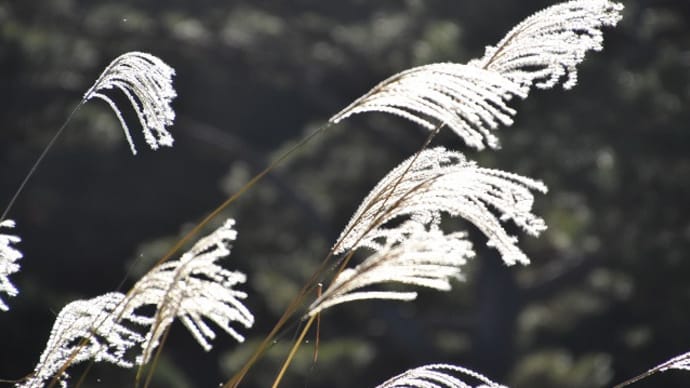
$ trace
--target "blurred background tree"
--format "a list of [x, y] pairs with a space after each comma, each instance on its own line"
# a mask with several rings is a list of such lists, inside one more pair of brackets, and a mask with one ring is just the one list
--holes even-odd
[[[79, 111], [9, 216], [18, 221], [25, 257], [22, 272], [13, 277], [22, 293], [9, 301], [13, 310], [0, 316], [0, 378], [18, 378], [32, 369], [45, 343], [56, 312], [72, 299], [91, 297], [117, 288], [126, 275], [125, 287], [144, 272], [186, 230], [274, 158], [380, 80], [411, 66], [441, 61], [465, 62], [482, 54], [485, 45], [497, 42], [516, 22], [554, 2], [541, 0], [395, 1], [198, 1], [13, 0], [0, 3], [0, 124], [0, 191], [5, 204], [43, 147], [108, 62], [126, 51], [147, 51], [162, 58], [177, 70], [175, 148], [131, 156], [114, 114], [103, 103], [91, 102]], [[452, 362], [481, 371], [495, 380], [518, 387], [597, 387], [619, 382], [690, 348], [690, 259], [690, 152], [690, 2], [629, 0], [620, 26], [605, 32], [605, 51], [589, 55], [581, 68], [580, 83], [573, 91], [541, 91], [520, 103], [516, 125], [501, 130], [502, 151], [472, 152], [446, 133], [437, 142], [465, 151], [483, 164], [545, 180], [551, 191], [536, 202], [550, 229], [539, 239], [521, 238], [534, 264], [524, 268], [505, 268], [493, 250], [483, 249], [468, 269], [468, 280], [447, 294], [423, 293], [417, 303], [370, 302], [341, 306], [324, 314], [318, 363], [312, 364], [310, 347], [304, 347], [286, 379], [285, 386], [326, 387], [372, 386], [405, 369], [432, 362]], [[400, 120], [377, 114], [353, 118], [317, 138], [224, 213], [238, 220], [239, 238], [227, 265], [248, 273], [249, 305], [258, 320], [243, 346], [221, 337], [206, 354], [176, 325], [153, 384], [160, 387], [213, 387], [236, 371], [319, 263], [362, 198], [387, 171], [419, 148], [426, 134]], [[247, 378], [244, 387], [265, 387], [271, 382], [295, 332], [291, 326]], [[84, 386], [129, 386], [133, 372], [97, 365]], [[690, 374], [668, 371], [635, 386], [688, 387]]]

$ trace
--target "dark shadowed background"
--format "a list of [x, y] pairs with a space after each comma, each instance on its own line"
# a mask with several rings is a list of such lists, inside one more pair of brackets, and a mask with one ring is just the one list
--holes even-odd
[[[129, 272], [124, 289], [149, 268], [179, 236], [287, 148], [382, 79], [407, 67], [441, 61], [465, 62], [479, 56], [524, 17], [554, 2], [537, 0], [322, 1], [195, 1], [11, 0], [0, 3], [0, 204], [3, 208], [37, 156], [109, 61], [127, 51], [145, 51], [159, 56], [177, 70], [175, 147], [154, 152], [147, 149], [132, 111], [120, 100], [140, 153], [132, 157], [115, 115], [100, 101], [89, 102], [75, 116], [10, 213], [23, 240], [22, 271], [11, 277], [22, 293], [8, 301], [12, 311], [0, 314], [0, 378], [19, 378], [32, 370], [48, 337], [56, 312], [73, 299], [88, 298], [116, 289]], [[528, 100], [512, 104], [519, 109], [516, 125], [499, 130], [503, 150], [475, 152], [446, 132], [436, 142], [464, 151], [483, 165], [518, 172], [547, 182], [551, 192], [537, 199], [537, 213], [545, 217], [550, 229], [539, 239], [521, 236], [521, 245], [534, 262], [526, 268], [505, 267], [496, 252], [482, 247], [467, 269], [467, 280], [448, 293], [422, 292], [417, 303], [361, 302], [328, 310], [321, 321], [319, 362], [312, 364], [311, 342], [302, 348], [282, 386], [291, 387], [372, 387], [402, 370], [434, 362], [451, 362], [478, 370], [500, 382], [517, 387], [604, 387], [620, 382], [690, 348], [690, 3], [683, 0], [630, 0], [618, 28], [606, 31], [604, 53], [591, 53], [580, 68], [579, 85], [572, 91], [553, 90], [533, 93]], [[293, 295], [316, 268], [365, 194], [388, 170], [416, 151], [426, 138], [424, 132], [399, 119], [373, 114], [354, 118], [331, 129], [307, 145], [219, 217], [236, 217], [239, 237], [227, 266], [247, 272], [248, 304], [258, 321], [240, 346], [222, 334], [206, 354], [181, 325], [174, 325], [153, 383], [155, 387], [213, 387], [230, 378], [277, 319]], [[292, 325], [245, 380], [245, 387], [269, 386], [296, 330]], [[97, 364], [83, 387], [132, 387], [134, 372]], [[671, 371], [638, 384], [634, 387], [690, 387], [690, 373]], [[485, 240], [470, 228], [479, 247]]]

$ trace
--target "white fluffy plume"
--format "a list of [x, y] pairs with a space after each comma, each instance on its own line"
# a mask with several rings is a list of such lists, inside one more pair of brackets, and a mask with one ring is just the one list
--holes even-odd
[[[453, 365], [445, 364], [431, 364], [409, 370], [388, 380], [376, 388], [506, 388], [506, 387], [493, 381], [481, 374], [465, 368]], [[466, 383], [468, 377], [474, 383]], [[462, 375], [463, 379], [457, 376]]]
[[70, 303], [61, 310], [56, 319], [46, 346], [32, 375], [26, 380], [16, 385], [22, 388], [37, 388], [44, 387], [49, 380], [57, 379], [64, 388], [68, 375], [65, 371], [68, 366], [91, 360], [98, 362], [108, 362], [126, 368], [132, 367], [134, 363], [128, 360], [126, 356], [131, 349], [144, 341], [144, 337], [137, 332], [117, 322], [122, 313], [122, 308], [125, 295], [117, 292], [113, 292], [88, 300], [80, 300]]
[[159, 265], [139, 280], [129, 294], [125, 311], [125, 316], [133, 315], [138, 309], [153, 305], [156, 309], [155, 315], [139, 322], [150, 326], [139, 362], [146, 363], [150, 359], [153, 350], [159, 345], [160, 339], [175, 318], [179, 318], [203, 348], [208, 351], [211, 347], [209, 340], [215, 339], [215, 333], [203, 319], [213, 322], [241, 343], [245, 339], [230, 324], [235, 321], [247, 328], [253, 326], [254, 318], [251, 312], [239, 301], [248, 297], [245, 292], [233, 289], [237, 285], [246, 282], [246, 276], [240, 272], [226, 270], [215, 262], [230, 254], [229, 244], [236, 239], [237, 233], [233, 228], [235, 220], [229, 219], [225, 224], [209, 235], [201, 239], [187, 252], [177, 260], [169, 261]]
[[483, 150], [485, 141], [492, 148], [498, 148], [498, 139], [490, 132], [500, 125], [511, 126], [516, 111], [506, 104], [514, 96], [526, 97], [526, 93], [516, 83], [493, 72], [472, 66], [450, 63], [439, 63], [413, 68], [399, 73], [385, 80], [329, 120], [336, 123], [354, 114], [373, 111], [390, 113], [407, 119], [433, 131], [442, 122], [460, 136], [469, 146]]
[[443, 213], [452, 217], [460, 217], [472, 223], [489, 238], [488, 244], [498, 250], [506, 264], [529, 263], [528, 257], [516, 246], [517, 238], [508, 234], [500, 223], [510, 220], [527, 233], [535, 236], [547, 228], [544, 221], [531, 212], [534, 198], [530, 190], [546, 192], [547, 188], [541, 182], [512, 173], [479, 167], [473, 162], [467, 161], [463, 154], [440, 147], [425, 150], [402, 163], [382, 179], [367, 196], [342, 232], [334, 249], [335, 255], [361, 246], [379, 250], [383, 242], [392, 244], [407, 237], [406, 229], [410, 223], [422, 224], [426, 230], [440, 227]]
[[465, 233], [459, 232], [444, 234], [441, 230], [434, 227], [430, 230], [419, 224], [409, 223], [404, 227], [405, 238], [401, 241], [390, 239], [381, 248], [355, 267], [343, 270], [316, 301], [310, 306], [308, 315], [313, 315], [338, 304], [363, 299], [415, 300], [417, 292], [387, 291], [372, 291], [369, 287], [389, 283], [400, 283], [413, 286], [425, 287], [442, 291], [451, 290], [451, 279], [462, 280], [461, 268], [469, 258], [474, 256], [472, 245], [466, 238]]
[[216, 262], [230, 254], [229, 244], [235, 240], [237, 234], [233, 227], [235, 221], [231, 219], [209, 235], [201, 239], [179, 259], [166, 262], [157, 266], [135, 284], [134, 288], [126, 295], [115, 291], [92, 299], [73, 302], [62, 309], [55, 322], [47, 345], [32, 375], [17, 386], [24, 388], [42, 387], [46, 381], [57, 377], [64, 385], [68, 376], [64, 371], [71, 365], [88, 360], [109, 362], [122, 367], [148, 363], [153, 352], [160, 344], [161, 338], [175, 318], [179, 318], [205, 350], [209, 350], [215, 333], [205, 320], [213, 322], [241, 343], [244, 339], [230, 324], [236, 322], [246, 327], [252, 326], [254, 321], [253, 314], [239, 301], [247, 297], [246, 293], [232, 288], [246, 280], [245, 274], [225, 269]]
[[663, 372], [671, 369], [685, 370], [690, 371], [690, 352], [682, 354], [671, 359], [665, 362], [654, 368], [659, 370]]
[[120, 110], [112, 99], [102, 92], [109, 89], [118, 89], [126, 96], [134, 110], [142, 127], [145, 140], [152, 149], [157, 149], [161, 146], [173, 146], [173, 138], [166, 128], [172, 124], [175, 118], [175, 113], [170, 104], [176, 96], [176, 92], [172, 85], [172, 78], [176, 71], [157, 57], [148, 53], [136, 52], [129, 52], [118, 57], [110, 63], [93, 85], [84, 95], [83, 100], [85, 102], [92, 98], [98, 98], [103, 100], [112, 108], [120, 122], [133, 154], [137, 152], [128, 127]]
[[546, 187], [540, 182], [511, 173], [478, 167], [475, 163], [466, 160], [462, 154], [439, 147], [425, 150], [402, 163], [381, 180], [365, 199], [341, 234], [333, 250], [334, 254], [352, 253], [360, 247], [374, 252], [360, 264], [341, 271], [323, 293], [310, 307], [307, 315], [314, 315], [334, 305], [356, 300], [373, 299], [413, 300], [418, 295], [414, 292], [392, 291], [378, 291], [371, 287], [391, 283], [424, 287], [445, 291], [451, 289], [451, 279], [461, 279], [461, 268], [474, 253], [463, 232], [444, 232], [442, 228], [442, 216], [459, 217], [471, 222], [488, 237], [488, 244], [498, 250], [506, 264], [529, 263], [529, 258], [516, 246], [517, 238], [508, 234], [501, 223], [510, 220], [529, 234], [537, 235], [546, 228], [544, 221], [531, 212], [534, 199], [531, 190], [546, 192]]
[[569, 89], [577, 84], [577, 65], [583, 61], [587, 51], [601, 51], [603, 47], [602, 27], [615, 26], [621, 18], [622, 4], [604, 0], [576, 0], [555, 5], [538, 12], [526, 19], [515, 27], [495, 46], [488, 46], [485, 55], [480, 59], [473, 61], [472, 65], [496, 72], [528, 89], [533, 86], [544, 89], [551, 88], [560, 82], [565, 76], [564, 88]]
[[[20, 266], [16, 262], [23, 257], [22, 253], [12, 245], [20, 241], [19, 237], [15, 235], [0, 233], [0, 293], [4, 293], [10, 296], [15, 296], [19, 293], [17, 289], [10, 281], [8, 276], [20, 270]], [[15, 226], [15, 222], [11, 220], [4, 220], [0, 222], [0, 228], [12, 228]], [[0, 310], [5, 311], [9, 310], [9, 307], [0, 298]]]
[[380, 83], [363, 96], [332, 117], [329, 121], [336, 123], [358, 113], [377, 111], [398, 115], [431, 130], [441, 125], [447, 126], [461, 137], [468, 146], [478, 149], [499, 147], [498, 139], [490, 132], [500, 125], [511, 126], [516, 111], [506, 104], [515, 96], [525, 98], [533, 85], [542, 88], [554, 87], [565, 75], [566, 81], [562, 84], [566, 89], [574, 86], [577, 80], [577, 65], [584, 60], [585, 53], [590, 50], [601, 51], [603, 39], [601, 27], [614, 26], [621, 18], [622, 5], [606, 0], [575, 0], [550, 7], [534, 14], [515, 27], [495, 46], [489, 46], [484, 57], [472, 61], [467, 65], [448, 63], [433, 64], [410, 69], [394, 75]]

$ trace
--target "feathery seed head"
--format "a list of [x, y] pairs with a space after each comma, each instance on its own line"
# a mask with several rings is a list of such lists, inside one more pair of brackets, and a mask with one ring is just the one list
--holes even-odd
[[120, 56], [111, 62], [94, 84], [84, 95], [83, 103], [95, 97], [104, 100], [114, 111], [122, 127], [133, 154], [137, 153], [128, 127], [119, 109], [113, 100], [102, 92], [109, 89], [119, 89], [127, 98], [134, 109], [143, 131], [145, 139], [149, 146], [155, 150], [160, 146], [172, 147], [173, 143], [173, 138], [166, 128], [174, 123], [175, 113], [170, 104], [176, 96], [176, 92], [172, 85], [172, 78], [175, 74], [174, 69], [157, 57], [148, 53], [136, 52], [129, 52]]
[[532, 85], [544, 89], [553, 87], [565, 76], [564, 88], [569, 89], [577, 83], [577, 65], [584, 60], [585, 53], [590, 50], [598, 51], [602, 49], [603, 36], [601, 28], [615, 25], [621, 18], [622, 5], [608, 0], [575, 0], [547, 8], [529, 17], [515, 27], [495, 46], [487, 47], [485, 55], [464, 65], [452, 63], [439, 63], [413, 68], [394, 75], [380, 83], [330, 119], [330, 123], [337, 123], [355, 114], [376, 111], [397, 115], [432, 131], [439, 126], [447, 126], [463, 139], [468, 146], [481, 150], [485, 147], [500, 148], [498, 138], [491, 132], [500, 125], [511, 126], [516, 111], [507, 104], [514, 96], [526, 98]]
[[[338, 254], [360, 247], [367, 247], [377, 250], [381, 248], [381, 241], [395, 242], [407, 237], [405, 230], [411, 222], [423, 225], [428, 229], [439, 228], [443, 213], [452, 217], [460, 217], [472, 223], [488, 237], [488, 243], [500, 252], [506, 264], [529, 263], [528, 257], [516, 246], [516, 238], [508, 234], [500, 223], [511, 220], [528, 234], [537, 235], [547, 228], [542, 219], [531, 213], [534, 197], [531, 190], [544, 192], [548, 189], [543, 183], [526, 177], [498, 170], [480, 168], [473, 162], [467, 161], [463, 154], [438, 147], [433, 149], [428, 149], [402, 163], [381, 180], [365, 199], [339, 237], [334, 253]], [[398, 226], [388, 227], [391, 221], [398, 221]]]
[[[431, 364], [409, 370], [388, 380], [376, 388], [476, 388], [506, 388], [506, 387], [492, 381], [484, 375], [462, 367], [446, 364]], [[470, 385], [455, 375], [460, 375], [471, 378], [475, 383]], [[473, 384], [479, 383], [479, 385]]]
[[[23, 257], [22, 253], [11, 245], [22, 241], [18, 236], [0, 233], [0, 293], [4, 293], [10, 296], [15, 296], [19, 293], [17, 289], [10, 281], [8, 276], [20, 270], [20, 265], [15, 262]], [[15, 221], [7, 219], [0, 222], [0, 228], [11, 228], [15, 227]], [[0, 310], [4, 311], [8, 311], [9, 307], [0, 298]]]

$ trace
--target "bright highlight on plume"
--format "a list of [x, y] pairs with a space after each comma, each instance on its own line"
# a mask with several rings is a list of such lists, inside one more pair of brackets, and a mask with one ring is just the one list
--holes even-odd
[[577, 83], [577, 65], [581, 63], [587, 51], [601, 51], [604, 37], [600, 28], [614, 26], [621, 18], [622, 5], [606, 0], [575, 0], [550, 7], [534, 14], [515, 27], [495, 46], [488, 46], [485, 55], [464, 65], [451, 63], [440, 63], [422, 66], [400, 72], [385, 80], [331, 118], [330, 122], [337, 123], [354, 114], [377, 111], [397, 115], [431, 130], [444, 124], [463, 139], [468, 146], [481, 150], [487, 146], [495, 149], [501, 147], [498, 138], [491, 132], [500, 125], [511, 126], [516, 112], [506, 104], [514, 97], [526, 98], [532, 86], [544, 89], [550, 88], [561, 82], [567, 90]]
[[172, 78], [175, 74], [174, 69], [154, 55], [140, 52], [130, 52], [120, 56], [111, 62], [94, 84], [84, 95], [83, 99], [84, 103], [92, 98], [98, 98], [106, 102], [114, 111], [122, 127], [133, 154], [137, 153], [129, 128], [126, 123], [120, 110], [112, 98], [103, 93], [109, 89], [118, 89], [125, 95], [135, 112], [142, 128], [144, 138], [151, 149], [155, 150], [162, 146], [172, 147], [173, 143], [173, 138], [166, 128], [172, 125], [175, 118], [175, 113], [170, 104], [177, 94], [172, 85]]
[[[22, 240], [17, 236], [8, 234], [0, 233], [0, 293], [4, 293], [10, 296], [15, 296], [19, 293], [17, 289], [10, 281], [8, 276], [20, 270], [20, 266], [16, 263], [24, 255], [12, 245]], [[13, 228], [15, 225], [15, 221], [7, 219], [0, 222], [0, 228]], [[8, 311], [9, 307], [0, 298], [0, 310], [4, 311]]]
[[38, 388], [55, 378], [65, 387], [69, 376], [65, 371], [67, 367], [84, 361], [107, 362], [127, 368], [148, 363], [161, 342], [161, 338], [177, 317], [206, 351], [211, 349], [210, 341], [215, 338], [215, 332], [206, 321], [213, 322], [239, 342], [245, 339], [231, 325], [234, 321], [248, 329], [254, 324], [254, 316], [240, 301], [248, 296], [245, 292], [233, 288], [247, 280], [243, 273], [225, 269], [216, 262], [229, 255], [231, 242], [235, 240], [237, 233], [233, 228], [235, 220], [229, 219], [219, 228], [209, 235], [202, 238], [187, 252], [178, 259], [169, 261], [155, 267], [139, 280], [127, 295], [117, 292], [113, 292], [87, 300], [81, 300], [70, 303], [61, 310], [56, 319], [46, 347], [32, 375], [17, 386], [23, 388]]

